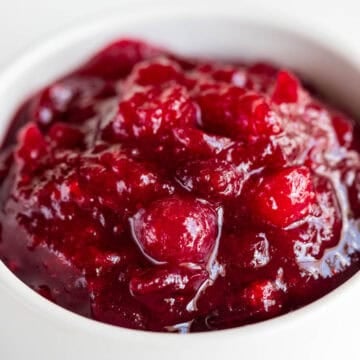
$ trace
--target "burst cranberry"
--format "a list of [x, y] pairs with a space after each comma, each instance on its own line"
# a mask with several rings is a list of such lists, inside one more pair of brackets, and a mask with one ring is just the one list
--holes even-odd
[[50, 129], [48, 135], [51, 140], [54, 144], [54, 145], [59, 147], [70, 148], [82, 146], [84, 138], [83, 133], [78, 129], [63, 123], [55, 123]]
[[260, 178], [259, 183], [254, 190], [254, 197], [251, 206], [252, 212], [259, 222], [263, 222], [278, 227], [285, 227], [296, 221], [302, 219], [311, 212], [311, 206], [315, 200], [315, 195], [311, 179], [310, 171], [305, 167], [295, 167], [282, 170], [274, 174], [266, 175]]
[[[218, 154], [222, 151], [229, 147], [233, 143], [227, 138], [206, 133], [194, 128], [178, 128], [172, 130], [168, 142], [164, 145], [164, 150], [169, 152], [172, 157], [169, 161], [174, 161], [182, 163], [184, 160], [207, 159]], [[176, 159], [172, 159], [175, 155]]]
[[113, 43], [108, 46], [99, 53], [97, 54], [84, 65], [79, 71], [82, 75], [83, 74], [110, 79], [114, 79], [121, 78], [128, 75], [132, 69], [138, 62], [158, 56], [164, 53], [160, 49], [148, 45], [144, 42], [124, 39]]
[[207, 63], [203, 64], [199, 64], [192, 72], [190, 76], [194, 80], [197, 85], [213, 83], [214, 81], [232, 84], [236, 86], [241, 87], [245, 85], [247, 75], [246, 71], [242, 68], [237, 66], [224, 64], [218, 64]]
[[259, 316], [263, 318], [271, 317], [277, 315], [281, 310], [283, 306], [283, 299], [284, 297], [281, 290], [276, 283], [268, 280], [261, 281], [257, 281], [253, 283], [243, 291], [242, 298], [245, 304], [254, 315]]
[[156, 86], [163, 85], [170, 81], [177, 81], [181, 80], [182, 76], [180, 66], [176, 62], [168, 60], [167, 58], [162, 58], [150, 61], [146, 61], [135, 66], [133, 71], [129, 77], [129, 85], [152, 86]]
[[[169, 266], [156, 269], [150, 269], [133, 277], [130, 282], [130, 292], [142, 303], [160, 316], [168, 321], [170, 319], [175, 323], [181, 319], [187, 317], [191, 318], [192, 314], [187, 311], [187, 306], [194, 298], [202, 285], [208, 277], [207, 271], [202, 269], [194, 269], [183, 267], [170, 267]], [[160, 322], [164, 321], [160, 319]]]
[[230, 163], [212, 159], [210, 160], [196, 161], [185, 165], [184, 167], [178, 171], [178, 177], [182, 185], [189, 191], [197, 193], [202, 196], [211, 198], [215, 200], [218, 199], [235, 198], [240, 195], [245, 175]]
[[260, 140], [252, 144], [237, 143], [232, 143], [221, 151], [219, 157], [234, 165], [238, 171], [243, 172], [250, 173], [259, 169], [265, 166], [269, 168], [277, 168], [291, 163], [289, 160], [287, 155], [283, 148], [277, 143], [271, 139], [266, 139], [264, 140]]
[[170, 197], [153, 203], [148, 209], [142, 210], [136, 214], [132, 220], [132, 229], [135, 241], [138, 243], [141, 249], [151, 260], [156, 262], [183, 263], [187, 262], [204, 263], [208, 260], [214, 247], [219, 227], [217, 214], [211, 205], [202, 200], [176, 197]]
[[273, 93], [272, 98], [274, 102], [279, 104], [284, 103], [293, 103], [297, 102], [299, 95], [300, 88], [300, 84], [297, 78], [292, 74], [286, 71], [280, 71], [277, 76], [275, 87]]
[[202, 112], [201, 125], [207, 130], [234, 138], [249, 140], [256, 139], [260, 137], [272, 135], [280, 132], [281, 126], [279, 119], [276, 114], [272, 111], [266, 99], [260, 94], [253, 92], [247, 92], [241, 88], [219, 85], [206, 90], [197, 97]]
[[19, 139], [19, 143], [20, 145], [16, 153], [17, 157], [23, 162], [24, 167], [29, 169], [34, 170], [38, 167], [42, 159], [47, 155], [48, 151], [48, 145], [44, 137], [40, 131], [36, 124], [29, 124], [20, 132]]
[[115, 95], [114, 89], [109, 85], [103, 81], [97, 78], [76, 77], [65, 79], [54, 84], [47, 88], [34, 99], [32, 106], [32, 114], [33, 120], [37, 122], [39, 126], [45, 128], [56, 121], [60, 121], [76, 123], [81, 123], [97, 114], [94, 107], [97, 99]]
[[337, 114], [332, 117], [332, 124], [336, 133], [338, 142], [341, 146], [348, 147], [351, 145], [353, 138], [353, 125], [352, 121], [339, 114]]
[[114, 210], [119, 209], [128, 210], [135, 209], [139, 206], [145, 205], [153, 199], [171, 194], [174, 190], [173, 185], [164, 179], [162, 177], [156, 166], [143, 162], [136, 162], [120, 149], [115, 146], [103, 152], [98, 156], [89, 158], [81, 165], [79, 170], [81, 189], [87, 192], [91, 196], [98, 200], [102, 205]]
[[133, 140], [146, 138], [148, 139], [174, 127], [189, 126], [195, 124], [197, 113], [196, 107], [187, 94], [185, 89], [180, 86], [173, 86], [163, 90], [151, 88], [134, 94], [130, 98], [120, 102], [118, 112], [114, 120], [106, 127], [104, 135], [105, 139], [116, 141], [123, 140]]

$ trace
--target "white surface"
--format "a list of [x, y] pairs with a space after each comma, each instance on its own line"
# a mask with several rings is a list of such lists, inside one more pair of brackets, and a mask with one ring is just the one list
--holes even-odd
[[[360, 276], [317, 303], [295, 313], [258, 325], [220, 332], [182, 336], [135, 332], [99, 324], [69, 313], [42, 299], [18, 281], [0, 263], [0, 359], [49, 359], [53, 360], [76, 359], [188, 359], [211, 358], [232, 359], [246, 358], [257, 359], [312, 359], [316, 357], [330, 359], [352, 359], [358, 355], [358, 334], [360, 291]], [[266, 56], [293, 66], [321, 83], [334, 88], [333, 92], [359, 107], [355, 110], [360, 114], [360, 104], [354, 100], [360, 98], [360, 50], [356, 34], [355, 5], [340, 10], [328, 9], [323, 17], [317, 11], [325, 2], [304, 2], [308, 8], [291, 9], [282, 7], [286, 2], [271, 0], [271, 9], [264, 4], [254, 12], [254, 5], [260, 2], [252, 0], [252, 6], [244, 7], [247, 2], [243, 0], [240, 5], [223, 11], [207, 4], [205, 12], [182, 8], [172, 10], [173, 18], [165, 26], [159, 21], [147, 25], [142, 19], [139, 23], [136, 18], [156, 16], [142, 7], [142, 15], [132, 16], [125, 10], [121, 11], [124, 18], [118, 21], [109, 21], [55, 40], [8, 71], [0, 79], [0, 131], [4, 130], [4, 121], [20, 99], [31, 90], [48, 81], [79, 61], [105, 40], [124, 30], [128, 33], [143, 34], [147, 37], [172, 46], [181, 51], [235, 55], [246, 53], [250, 56]], [[85, 0], [53, 2], [12, 0], [11, 4], [0, 3], [0, 30], [3, 35], [0, 40], [2, 64], [12, 63], [19, 51], [26, 47], [31, 48], [34, 40], [44, 37], [69, 23], [88, 14], [94, 15], [101, 6], [108, 8], [115, 6], [115, 1], [86, 2], [88, 10], [82, 11]], [[276, 32], [267, 31], [265, 38], [258, 31], [247, 28], [248, 37], [235, 38], [233, 34], [246, 33], [238, 21], [216, 22], [206, 20], [222, 12], [247, 19], [254, 18], [258, 21], [273, 22], [278, 25], [295, 27], [295, 30], [311, 34], [352, 60], [355, 65], [333, 55], [327, 50], [316, 50], [311, 43], [291, 39]], [[177, 20], [181, 13], [197, 13], [205, 19], [204, 23], [182, 23]], [[347, 79], [339, 82], [339, 73]], [[276, 40], [275, 36], [281, 37], [281, 42]], [[198, 26], [207, 31], [200, 32]], [[262, 45], [254, 48], [253, 43]], [[251, 35], [252, 42], [246, 41]]]

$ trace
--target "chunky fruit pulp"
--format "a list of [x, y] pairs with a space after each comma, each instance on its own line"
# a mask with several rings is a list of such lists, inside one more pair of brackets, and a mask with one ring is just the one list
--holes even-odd
[[324, 295], [358, 271], [360, 262], [360, 167], [359, 136], [352, 119], [320, 100], [292, 72], [261, 63], [251, 64], [233, 63], [181, 58], [159, 48], [135, 40], [119, 40], [101, 51], [76, 71], [55, 82], [33, 96], [20, 109], [14, 119], [3, 144], [0, 170], [1, 232], [0, 257], [16, 275], [41, 295], [65, 308], [100, 321], [130, 328], [158, 331], [187, 332], [229, 328], [268, 319], [300, 307]]

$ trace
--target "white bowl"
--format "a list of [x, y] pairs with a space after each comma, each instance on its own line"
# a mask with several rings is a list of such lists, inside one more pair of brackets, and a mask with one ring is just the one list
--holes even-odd
[[[276, 359], [341, 358], [352, 358], [358, 354], [357, 334], [360, 311], [360, 274], [355, 275], [352, 279], [324, 298], [302, 309], [269, 321], [240, 328], [201, 334], [180, 335], [143, 332], [114, 327], [81, 317], [57, 306], [39, 296], [20, 281], [0, 261], [0, 359], [117, 359], [121, 358], [138, 359], [177, 359], [214, 358], [231, 359], [248, 358], [255, 359], [272, 358]], [[11, 115], [25, 98], [34, 91], [74, 68], [103, 45], [118, 37], [125, 36], [136, 36], [159, 44], [184, 54], [243, 59], [266, 59], [293, 68], [324, 90], [345, 108], [360, 115], [360, 59], [354, 59], [349, 47], [321, 34], [308, 35], [308, 29], [293, 25], [289, 21], [276, 19], [264, 21], [245, 11], [236, 13], [230, 8], [211, 7], [204, 12], [199, 8], [193, 8], [192, 13], [180, 8], [133, 13], [123, 13], [71, 31], [56, 38], [29, 53], [6, 70], [0, 77], [0, 133], [4, 134]]]

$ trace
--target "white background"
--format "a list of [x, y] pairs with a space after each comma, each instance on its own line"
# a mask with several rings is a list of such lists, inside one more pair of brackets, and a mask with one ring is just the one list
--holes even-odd
[[[204, 3], [204, 12], [214, 2], [226, 4], [235, 3], [239, 10], [244, 7], [252, 7], [264, 10], [271, 16], [281, 13], [294, 19], [294, 27], [296, 27], [296, 21], [307, 23], [310, 27], [319, 27], [325, 32], [332, 32], [345, 40], [349, 37], [357, 37], [356, 33], [360, 34], [360, 2], [356, 0], [298, 0], [294, 1], [288, 0], [205, 0], [180, 0], [167, 0], [161, 1], [153, 0], [47, 0], [0, 0], [0, 70], [17, 58], [22, 52], [68, 27], [76, 26], [77, 21], [83, 22], [87, 19], [93, 19], [108, 13], [120, 12], [125, 7], [142, 8], [145, 2], [147, 6], [157, 6], [159, 2], [168, 5], [178, 2], [191, 9], [192, 4], [202, 2]], [[360, 56], [360, 35], [359, 40], [358, 50]]]

